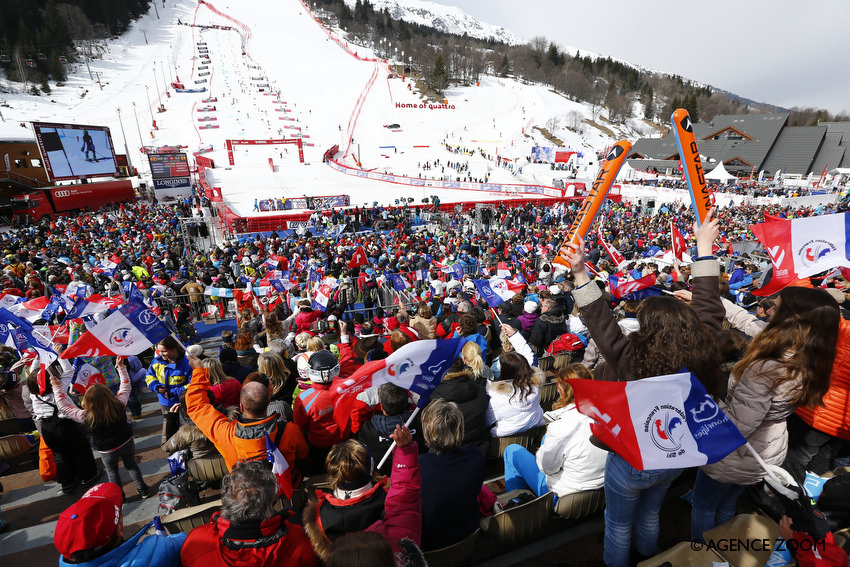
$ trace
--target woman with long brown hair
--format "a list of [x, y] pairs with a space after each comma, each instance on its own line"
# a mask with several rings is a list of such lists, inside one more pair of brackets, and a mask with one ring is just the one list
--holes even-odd
[[514, 434], [544, 424], [543, 410], [540, 404], [540, 388], [545, 382], [545, 376], [538, 368], [530, 366], [526, 358], [513, 351], [501, 355], [501, 372], [499, 380], [487, 383], [487, 392], [490, 398], [487, 413], [487, 422], [490, 427], [490, 436], [501, 437]]
[[[644, 300], [637, 313], [640, 330], [624, 336], [599, 288], [591, 279], [586, 271], [584, 242], [580, 240], [578, 245], [570, 244], [566, 256], [572, 270], [576, 287], [572, 293], [581, 314], [604, 359], [593, 372], [598, 379], [629, 381], [672, 373], [686, 368], [695, 374], [712, 395], [719, 395], [723, 385], [719, 369], [716, 341], [720, 333], [724, 311], [719, 294], [719, 266], [712, 253], [712, 246], [719, 233], [719, 224], [712, 211], [700, 226], [693, 226], [699, 256], [692, 265], [693, 300], [690, 306], [672, 297], [652, 297]], [[682, 473], [679, 469], [637, 470], [616, 453], [609, 452], [605, 468], [605, 493], [606, 497], [604, 555], [605, 564], [611, 567], [628, 566], [632, 541], [641, 555], [649, 557], [656, 553], [660, 528], [659, 517], [661, 505], [668, 487]], [[606, 448], [595, 436], [592, 440], [599, 447]]]
[[[830, 385], [830, 375], [835, 357], [840, 314], [837, 302], [824, 290], [790, 287], [780, 291], [773, 317], [764, 329], [751, 341], [744, 356], [733, 368], [726, 397], [718, 404], [736, 425], [752, 447], [767, 464], [782, 465], [788, 450], [788, 436], [786, 420], [798, 407], [812, 408], [822, 404], [823, 397]], [[704, 532], [734, 517], [737, 499], [747, 486], [761, 481], [766, 474], [759, 462], [744, 445], [721, 461], [701, 468], [695, 481], [692, 503], [692, 539], [700, 540]]]
[[120, 459], [132, 478], [141, 497], [146, 498], [152, 494], [145, 482], [135, 458], [135, 447], [132, 428], [126, 416], [126, 405], [131, 384], [124, 357], [118, 357], [115, 365], [121, 380], [119, 390], [116, 396], [105, 384], [95, 384], [88, 387], [82, 397], [82, 404], [85, 409], [77, 408], [68, 398], [62, 388], [62, 381], [54, 376], [51, 380], [59, 409], [68, 417], [78, 422], [84, 422], [90, 429], [92, 440], [92, 445], [100, 454], [106, 470], [109, 482], [122, 486], [118, 465]]

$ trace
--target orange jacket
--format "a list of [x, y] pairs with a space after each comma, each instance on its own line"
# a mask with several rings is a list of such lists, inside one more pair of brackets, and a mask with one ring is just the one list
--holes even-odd
[[[204, 368], [195, 368], [192, 375], [192, 382], [186, 391], [187, 414], [197, 426], [213, 443], [224, 458], [229, 469], [240, 460], [263, 458], [266, 454], [266, 433], [273, 440], [277, 438], [278, 422], [279, 414], [259, 419], [247, 419], [240, 415], [236, 420], [230, 421], [210, 404], [207, 393], [211, 387], [208, 377], [208, 370]], [[299, 428], [292, 423], [286, 423], [285, 428], [278, 444], [279, 449], [289, 465], [288, 472], [292, 472], [293, 486], [297, 486], [300, 480], [300, 475], [295, 467], [295, 461], [305, 459], [309, 453], [305, 437]]]
[[850, 440], [850, 320], [840, 319], [835, 359], [830, 376], [830, 386], [823, 400], [824, 405], [814, 409], [798, 408], [795, 413], [814, 429], [845, 440]]

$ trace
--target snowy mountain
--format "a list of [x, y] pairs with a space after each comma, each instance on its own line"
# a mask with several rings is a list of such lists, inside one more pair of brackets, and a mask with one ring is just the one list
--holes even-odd
[[[491, 39], [511, 45], [517, 45], [525, 42], [511, 32], [501, 27], [495, 26], [481, 22], [454, 6], [447, 6], [420, 0], [372, 0], [371, 3], [376, 12], [387, 9], [391, 17], [411, 23], [432, 27], [442, 32], [459, 35], [467, 34], [471, 37], [486, 40]], [[345, 0], [346, 4], [353, 9], [357, 0]]]

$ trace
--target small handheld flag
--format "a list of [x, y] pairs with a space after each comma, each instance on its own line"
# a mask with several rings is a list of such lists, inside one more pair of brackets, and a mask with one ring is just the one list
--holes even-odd
[[719, 461], [747, 441], [692, 373], [684, 372], [627, 382], [600, 381], [577, 379], [568, 380], [573, 387], [578, 410], [596, 421], [590, 426], [593, 434], [637, 470], [675, 469], [706, 465]]

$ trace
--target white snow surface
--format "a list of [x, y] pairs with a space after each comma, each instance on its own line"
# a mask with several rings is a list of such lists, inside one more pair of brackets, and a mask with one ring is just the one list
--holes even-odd
[[[67, 83], [39, 97], [21, 93], [20, 85], [0, 79], [18, 92], [0, 94], [0, 140], [34, 138], [29, 121], [38, 121], [109, 126], [116, 153], [124, 153], [125, 136], [131, 162], [149, 183], [148, 161], [139, 149], [143, 146], [181, 145], [190, 153], [210, 144], [216, 166], [211, 175], [236, 214], [251, 216], [255, 198], [350, 194], [352, 206], [368, 203], [392, 204], [396, 199], [412, 197], [417, 205], [424, 196], [439, 195], [444, 203], [517, 197], [515, 193], [438, 188], [434, 186], [419, 187], [346, 175], [322, 162], [322, 155], [331, 145], [340, 144], [339, 162], [358, 170], [414, 178], [444, 175], [440, 167], [425, 171], [419, 165], [431, 161], [468, 163], [472, 178], [481, 179], [488, 175], [491, 184], [535, 184], [551, 186], [553, 177], [565, 177], [543, 164], [527, 164], [532, 145], [553, 146], [535, 127], [546, 128], [555, 117], [561, 124], [553, 133], [568, 147], [584, 153], [584, 179], [596, 176], [595, 155], [620, 138], [635, 139], [642, 124], [634, 123], [609, 135], [585, 123], [581, 134], [565, 128], [569, 118], [590, 119], [590, 106], [571, 101], [546, 86], [484, 75], [479, 85], [451, 87], [445, 94], [446, 105], [424, 99], [410, 80], [391, 75], [398, 62], [377, 60], [369, 48], [348, 44], [343, 30], [325, 28], [313, 18], [300, 0], [220, 0], [200, 4], [189, 0], [168, 0], [158, 6], [160, 20], [152, 9], [117, 39], [105, 41], [102, 57], [89, 62], [93, 80], [83, 62], [70, 67]], [[291, 139], [297, 127], [304, 136], [305, 165], [298, 162], [296, 145], [236, 146], [234, 167], [230, 168], [224, 146], [227, 139], [248, 140]], [[480, 156], [459, 155], [446, 150], [443, 143], [514, 159], [523, 169], [519, 175]], [[186, 88], [207, 87], [205, 94], [178, 93], [166, 85], [178, 77]], [[209, 68], [201, 72], [198, 46], [202, 41], [210, 51]], [[233, 30], [209, 29], [200, 26], [233, 26]], [[199, 112], [206, 106], [215, 106], [215, 112]], [[207, 97], [217, 97], [216, 103], [202, 103]], [[447, 168], [452, 180], [461, 175]], [[280, 103], [269, 91], [280, 92]], [[156, 112], [161, 100], [166, 112]], [[198, 122], [207, 115], [216, 121]], [[218, 129], [199, 128], [214, 123]]]

